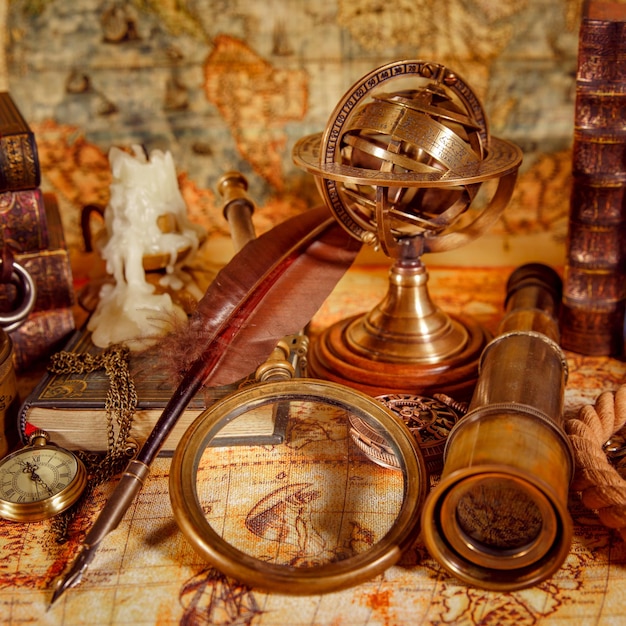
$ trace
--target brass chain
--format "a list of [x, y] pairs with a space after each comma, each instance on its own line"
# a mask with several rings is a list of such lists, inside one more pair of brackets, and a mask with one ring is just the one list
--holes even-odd
[[137, 403], [137, 396], [129, 365], [130, 357], [130, 350], [125, 345], [114, 345], [97, 354], [81, 353], [62, 351], [52, 355], [49, 371], [55, 374], [82, 374], [104, 369], [109, 381], [109, 386], [104, 405], [107, 422], [107, 453], [103, 455], [81, 450], [76, 453], [86, 466], [88, 473], [88, 485], [78, 502], [69, 509], [51, 520], [57, 543], [65, 543], [68, 538], [68, 528], [81, 506], [99, 485], [107, 481], [124, 468], [137, 449], [137, 444], [129, 438]]

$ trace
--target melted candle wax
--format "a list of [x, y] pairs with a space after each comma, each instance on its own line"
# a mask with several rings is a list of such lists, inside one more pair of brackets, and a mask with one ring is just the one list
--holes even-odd
[[[95, 345], [104, 348], [123, 341], [132, 349], [143, 349], [171, 330], [175, 320], [187, 317], [183, 310], [175, 304], [168, 293], [155, 294], [155, 286], [147, 282], [143, 265], [144, 255], [165, 255], [169, 258], [161, 284], [177, 289], [183, 285], [183, 278], [175, 264], [179, 250], [190, 247], [192, 255], [198, 247], [201, 229], [187, 220], [187, 208], [179, 190], [174, 163], [170, 153], [154, 149], [148, 159], [140, 146], [133, 146], [133, 156], [117, 148], [110, 149], [109, 158], [113, 179], [110, 189], [110, 199], [105, 211], [105, 223], [109, 240], [101, 251], [108, 273], [114, 277], [114, 284], [106, 284], [101, 288], [99, 303], [88, 324]], [[158, 220], [163, 216], [176, 224], [175, 232], [163, 232]]]

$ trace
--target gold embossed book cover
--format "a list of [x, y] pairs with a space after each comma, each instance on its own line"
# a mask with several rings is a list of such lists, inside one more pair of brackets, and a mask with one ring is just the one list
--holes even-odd
[[[104, 369], [89, 372], [61, 374], [47, 373], [23, 402], [19, 414], [19, 430], [23, 437], [28, 424], [47, 430], [53, 442], [69, 449], [80, 449], [98, 452], [106, 451], [108, 442], [107, 419], [105, 401], [110, 382]], [[148, 436], [176, 388], [176, 383], [153, 351], [130, 355], [129, 370], [137, 392], [137, 404], [130, 436], [141, 444]], [[201, 389], [188, 405], [162, 448], [161, 454], [171, 454], [184, 432], [197, 416], [220, 399], [237, 390], [241, 383]], [[268, 419], [261, 423], [255, 422], [254, 432], [247, 430], [248, 424], [243, 420], [237, 420], [233, 428], [221, 432], [220, 437], [259, 437], [260, 443], [271, 443], [279, 433], [275, 428], [274, 416], [268, 414]], [[92, 344], [90, 331], [81, 329], [74, 332], [63, 351], [96, 355], [101, 349]], [[120, 428], [113, 418], [113, 429]]]
[[5, 91], [0, 91], [0, 191], [31, 189], [39, 186], [41, 177], [39, 158], [34, 134], [9, 93]]

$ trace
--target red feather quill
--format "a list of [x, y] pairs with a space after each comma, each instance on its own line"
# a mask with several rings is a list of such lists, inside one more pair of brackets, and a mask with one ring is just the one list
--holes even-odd
[[69, 569], [57, 582], [51, 603], [55, 602], [65, 590], [77, 584], [105, 536], [116, 528], [141, 488], [151, 464], [188, 403], [204, 384], [215, 385], [234, 381], [246, 375], [267, 357], [282, 337], [300, 330], [309, 320], [353, 261], [361, 245], [340, 227], [325, 208], [308, 211], [281, 224], [257, 239], [250, 241], [218, 274], [201, 300], [186, 330], [177, 339], [195, 348], [188, 353], [189, 366], [150, 434], [134, 459], [130, 461], [118, 484], [83, 541], [81, 549]]
[[351, 264], [360, 248], [360, 244], [343, 230], [324, 206], [298, 215], [280, 224], [259, 237], [248, 242], [217, 275], [200, 301], [187, 326], [170, 337], [172, 349], [188, 364], [202, 358], [208, 363], [202, 381], [204, 385], [213, 386], [231, 383], [253, 372], [268, 356], [282, 336], [297, 332], [307, 324]]
[[[361, 245], [338, 224], [326, 207], [319, 207], [293, 217], [246, 244], [217, 275], [200, 301], [187, 327], [171, 338], [172, 342], [186, 347], [185, 360], [188, 365], [177, 388], [137, 456], [137, 460], [148, 465], [156, 455], [185, 407], [202, 386], [215, 386], [234, 382], [254, 371], [259, 364], [265, 360], [282, 337], [296, 332], [306, 325], [356, 257]], [[165, 342], [161, 350], [164, 354], [170, 353]]]

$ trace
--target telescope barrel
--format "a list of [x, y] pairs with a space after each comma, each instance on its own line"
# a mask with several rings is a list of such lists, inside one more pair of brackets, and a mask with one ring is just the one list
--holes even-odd
[[422, 513], [422, 533], [427, 549], [451, 574], [472, 585], [489, 589], [512, 590], [531, 586], [549, 577], [561, 566], [569, 551], [572, 535], [572, 523], [567, 507], [567, 497], [574, 466], [571, 447], [563, 428], [562, 414], [567, 371], [566, 359], [559, 346], [558, 311], [561, 294], [561, 279], [550, 267], [535, 263], [521, 266], [509, 277], [504, 315], [496, 336], [485, 348], [481, 356], [478, 380], [467, 413], [450, 432], [444, 456], [444, 467], [440, 482], [430, 493]]

